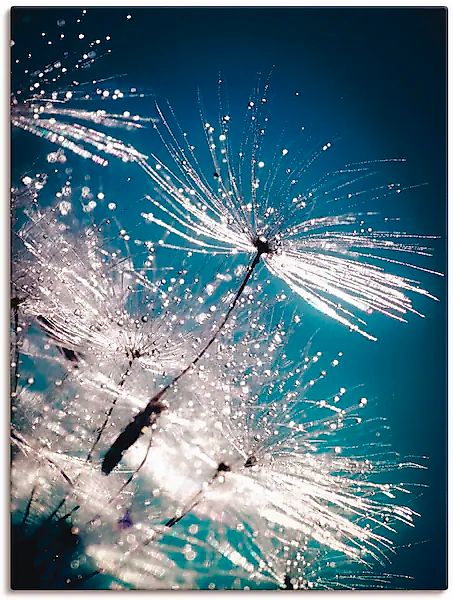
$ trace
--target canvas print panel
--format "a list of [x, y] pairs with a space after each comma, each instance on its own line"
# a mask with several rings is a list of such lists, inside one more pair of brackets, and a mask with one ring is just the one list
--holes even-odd
[[11, 588], [34, 590], [210, 590], [441, 589], [446, 587], [445, 182], [445, 17], [445, 9], [172, 8], [104, 8], [15, 8], [11, 14]]

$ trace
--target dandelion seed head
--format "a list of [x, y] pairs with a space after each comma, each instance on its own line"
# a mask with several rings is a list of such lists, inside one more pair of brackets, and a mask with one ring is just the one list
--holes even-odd
[[[378, 313], [400, 321], [406, 321], [408, 313], [417, 312], [412, 305], [413, 295], [431, 296], [412, 279], [390, 273], [393, 264], [411, 268], [412, 262], [397, 261], [396, 256], [403, 254], [410, 258], [427, 253], [420, 236], [373, 229], [372, 225], [357, 227], [363, 221], [362, 214], [347, 210], [348, 199], [368, 195], [375, 199], [395, 193], [395, 186], [362, 187], [379, 161], [353, 164], [326, 173], [318, 178], [310, 174], [312, 166], [333, 143], [328, 141], [302, 161], [291, 162], [289, 147], [280, 150], [286, 166], [278, 160], [267, 167], [271, 173], [266, 181], [260, 181], [255, 171], [264, 169], [265, 161], [256, 158], [262, 151], [265, 116], [261, 115], [256, 100], [251, 100], [248, 105], [249, 120], [246, 135], [239, 154], [226, 147], [219, 153], [212, 138], [215, 127], [209, 119], [203, 122], [216, 185], [212, 186], [200, 166], [203, 162], [193, 148], [178, 137], [178, 125], [172, 126], [172, 115], [168, 115], [158, 106], [158, 121], [155, 128], [170, 159], [168, 163], [159, 159], [159, 173], [150, 165], [142, 165], [154, 185], [155, 194], [147, 197], [156, 213], [144, 213], [146, 220], [164, 229], [176, 241], [162, 243], [172, 248], [202, 253], [231, 255], [257, 252], [272, 275], [285, 283], [291, 291], [316, 310], [354, 331], [372, 340], [377, 338], [366, 331], [363, 316]], [[331, 203], [340, 201], [346, 206], [343, 213], [332, 214]], [[220, 129], [227, 121], [225, 115], [221, 118]], [[424, 270], [415, 263], [414, 268]]]
[[[170, 412], [163, 417], [153, 437], [153, 460], [143, 466], [143, 478], [157, 482], [169, 503], [174, 502], [175, 514], [183, 515], [188, 505], [197, 516], [235, 528], [248, 526], [259, 532], [272, 531], [288, 541], [294, 537], [339, 553], [346, 559], [359, 562], [366, 556], [369, 561], [380, 560], [390, 542], [385, 535], [387, 517], [407, 525], [412, 523], [412, 511], [406, 507], [380, 505], [379, 496], [388, 495], [387, 486], [371, 479], [373, 474], [393, 468], [391, 463], [380, 462], [374, 465], [371, 460], [355, 457], [332, 437], [341, 440], [343, 426], [357, 424], [355, 412], [363, 404], [343, 401], [340, 409], [326, 400], [318, 401], [316, 410], [310, 398], [311, 390], [327, 373], [316, 379], [305, 376], [303, 382], [295, 386], [298, 375], [294, 367], [286, 377], [279, 374], [276, 365], [278, 358], [271, 353], [266, 360], [275, 376], [268, 381], [251, 352], [243, 353], [241, 348], [227, 345], [220, 350], [227, 355], [221, 361], [227, 368], [220, 378], [212, 372], [209, 362], [178, 390], [185, 402], [172, 400]], [[128, 459], [132, 466], [140, 461], [147, 443], [145, 438]], [[315, 354], [309, 362], [313, 369], [319, 355]], [[175, 439], [181, 440], [180, 451], [175, 451]], [[359, 481], [350, 476], [357, 472], [363, 473]], [[235, 374], [227, 367], [231, 363], [235, 365]], [[276, 376], [280, 378], [278, 386], [273, 385]], [[240, 505], [234, 500], [239, 494], [241, 498]], [[351, 519], [350, 509], [358, 515]], [[200, 500], [193, 505], [193, 497]]]
[[[90, 68], [101, 55], [92, 49], [93, 43], [88, 41], [86, 51], [79, 54], [64, 51], [63, 56], [41, 69], [34, 71], [25, 70], [24, 74], [29, 76], [28, 86], [14, 91], [11, 97], [11, 122], [14, 127], [46, 140], [97, 164], [104, 167], [108, 165], [107, 155], [113, 156], [125, 162], [144, 161], [147, 157], [139, 152], [130, 144], [105, 133], [99, 127], [127, 130], [137, 130], [149, 124], [151, 120], [135, 115], [132, 118], [127, 110], [122, 113], [108, 112], [98, 107], [90, 109], [80, 107], [80, 101], [94, 101], [94, 95], [89, 92], [83, 92], [79, 81], [73, 80], [68, 82], [68, 75]], [[127, 94], [119, 89], [114, 90], [113, 95], [107, 88], [100, 92], [101, 99], [111, 98], [115, 100], [126, 98]], [[49, 156], [49, 162], [54, 162], [62, 156], [52, 152]], [[78, 40], [85, 41], [85, 33], [78, 33]], [[101, 40], [95, 40], [96, 45], [101, 45]], [[106, 35], [105, 42], [109, 41], [110, 37]], [[64, 34], [60, 34], [60, 39], [64, 39]]]

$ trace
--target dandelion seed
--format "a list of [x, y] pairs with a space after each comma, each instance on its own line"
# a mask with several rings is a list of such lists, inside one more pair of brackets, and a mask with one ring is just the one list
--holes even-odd
[[[252, 368], [256, 358], [252, 352], [243, 353], [238, 348], [224, 352], [234, 352], [235, 373], [218, 375], [218, 367], [205, 361], [204, 368], [183, 381], [185, 398], [194, 397], [193, 408], [187, 403], [171, 402], [175, 409], [164, 414], [153, 438], [153, 458], [141, 467], [142, 478], [151, 478], [177, 507], [173, 516], [164, 523], [166, 527], [173, 528], [185, 519], [189, 513], [234, 527], [240, 524], [257, 532], [271, 531], [282, 540], [304, 538], [316, 546], [339, 553], [345, 558], [355, 562], [384, 560], [391, 543], [392, 528], [389, 523], [411, 525], [415, 514], [409, 508], [388, 502], [389, 485], [379, 482], [380, 474], [398, 467], [384, 456], [374, 461], [365, 456], [356, 457], [339, 444], [344, 426], [356, 427], [355, 412], [359, 407], [343, 400], [341, 412], [326, 400], [320, 410], [311, 399], [309, 378], [297, 390], [294, 384], [298, 375], [292, 367], [286, 377], [278, 372], [278, 355], [268, 359], [275, 364], [271, 381], [263, 379], [261, 368]], [[237, 385], [243, 368], [247, 374], [249, 390], [244, 396]], [[137, 457], [143, 452], [144, 440], [137, 449]], [[393, 486], [394, 495], [399, 494], [399, 486]], [[177, 439], [179, 448], [178, 454], [173, 451]]]
[[[264, 263], [272, 274], [285, 282], [290, 289], [319, 311], [371, 340], [377, 339], [361, 328], [366, 322], [357, 314], [378, 312], [403, 322], [408, 312], [416, 312], [407, 293], [416, 293], [433, 298], [428, 292], [414, 284], [412, 280], [388, 273], [381, 267], [365, 260], [370, 257], [391, 263], [396, 261], [379, 255], [380, 250], [426, 254], [426, 248], [399, 242], [406, 235], [379, 233], [363, 235], [334, 229], [356, 225], [359, 215], [349, 214], [307, 218], [307, 201], [312, 209], [316, 202], [326, 194], [344, 194], [344, 190], [369, 173], [367, 164], [352, 166], [327, 174], [297, 196], [304, 199], [300, 207], [287, 203], [288, 195], [322, 150], [330, 148], [330, 142], [306, 162], [296, 167], [278, 184], [276, 174], [267, 182], [265, 192], [259, 196], [254, 169], [255, 159], [259, 143], [258, 126], [254, 120], [250, 121], [248, 135], [249, 168], [242, 150], [238, 166], [227, 154], [224, 160], [220, 159], [213, 141], [214, 129], [206, 120], [204, 127], [213, 167], [220, 187], [214, 190], [199, 168], [199, 163], [186, 139], [180, 143], [161, 109], [156, 106], [162, 127], [155, 126], [175, 165], [175, 173], [154, 155], [161, 168], [159, 172], [145, 162], [139, 162], [156, 186], [156, 196], [148, 196], [149, 201], [163, 214], [161, 219], [151, 213], [143, 214], [146, 220], [189, 242], [193, 251], [227, 254], [246, 253], [253, 257], [226, 314], [220, 321], [216, 330], [196, 357], [161, 391], [151, 398], [145, 410], [136, 416], [125, 431], [119, 436], [106, 455], [103, 468], [107, 475], [118, 463], [124, 454], [139, 437], [167, 392], [191, 369], [197, 365], [226, 325], [259, 264]], [[250, 201], [245, 205], [245, 190], [239, 185], [248, 177], [251, 182]], [[282, 199], [274, 206], [270, 206], [274, 195]], [[247, 107], [255, 114], [255, 104], [252, 100]]]
[[[263, 186], [257, 184], [254, 166], [257, 154], [262, 152], [261, 121], [254, 102], [250, 102], [248, 114], [257, 114], [257, 119], [248, 121], [246, 136], [237, 161], [229, 148], [221, 157], [212, 142], [211, 125], [204, 129], [217, 184], [213, 186], [199, 165], [203, 163], [187, 143], [186, 139], [180, 140], [177, 127], [172, 128], [164, 111], [157, 105], [159, 121], [155, 128], [172, 161], [169, 165], [155, 156], [161, 168], [159, 173], [147, 163], [140, 163], [154, 184], [155, 192], [147, 197], [159, 214], [144, 214], [148, 222], [156, 224], [186, 243], [187, 247], [171, 243], [168, 247], [214, 254], [248, 254], [254, 257], [249, 268], [250, 275], [262, 262], [273, 275], [286, 283], [291, 290], [318, 311], [372, 340], [377, 339], [363, 329], [365, 322], [361, 316], [376, 312], [403, 322], [409, 312], [420, 314], [412, 307], [411, 293], [434, 298], [413, 280], [389, 272], [380, 263], [388, 267], [394, 264], [430, 271], [395, 258], [397, 254], [428, 255], [423, 236], [381, 231], [356, 231], [362, 218], [361, 213], [347, 212], [330, 216], [328, 210], [329, 202], [362, 196], [367, 191], [356, 187], [366, 178], [373, 175], [372, 169], [378, 163], [364, 162], [329, 172], [311, 183], [306, 182], [311, 167], [324, 151], [331, 147], [330, 141], [304, 161], [288, 163], [288, 171], [283, 173], [279, 161], [270, 166], [271, 173]], [[370, 193], [384, 196], [395, 191], [383, 186], [370, 189]], [[299, 190], [295, 203], [291, 203], [295, 188]], [[285, 158], [289, 151], [285, 147], [281, 153]], [[258, 161], [258, 167], [264, 166], [264, 161]]]
[[[68, 367], [72, 362], [71, 377], [79, 379], [91, 387], [99, 402], [103, 398], [108, 402], [104, 420], [87, 456], [90, 461], [120, 401], [128, 406], [128, 419], [131, 411], [144, 405], [131, 405], [127, 391], [131, 385], [141, 385], [143, 392], [152, 394], [166, 378], [179, 373], [204, 341], [204, 334], [198, 330], [197, 316], [192, 305], [193, 293], [182, 276], [179, 283], [157, 284], [147, 277], [147, 266], [141, 269], [133, 265], [140, 257], [130, 255], [126, 231], [106, 233], [112, 222], [105, 223], [105, 236], [122, 243], [108, 247], [103, 241], [100, 228], [94, 226], [81, 230], [73, 216], [65, 215], [65, 219], [52, 209], [43, 212], [37, 206], [28, 210], [29, 220], [17, 234], [21, 243], [15, 262], [15, 278], [16, 296], [23, 299], [21, 310], [24, 318], [37, 324], [66, 361]], [[153, 402], [148, 418], [140, 422], [140, 431], [147, 426], [151, 415], [157, 416], [166, 408], [161, 402]]]
[[[77, 106], [77, 101], [90, 99], [90, 95], [83, 95], [79, 90], [79, 82], [70, 82], [66, 84], [72, 89], [62, 89], [70, 73], [91, 67], [97, 57], [96, 51], [90, 50], [80, 55], [65, 53], [64, 57], [31, 74], [28, 88], [35, 93], [28, 97], [25, 89], [16, 90], [11, 97], [11, 122], [14, 127], [35, 135], [72, 152], [101, 166], [108, 166], [108, 156], [113, 156], [125, 162], [144, 161], [148, 158], [128, 143], [104, 133], [99, 127], [132, 130], [141, 129], [153, 120], [137, 116], [130, 118], [128, 113], [119, 114], [98, 109], [88, 110]], [[93, 123], [97, 128], [90, 127], [83, 122]], [[83, 39], [85, 34], [80, 34], [78, 39]], [[120, 92], [116, 97], [125, 96]]]

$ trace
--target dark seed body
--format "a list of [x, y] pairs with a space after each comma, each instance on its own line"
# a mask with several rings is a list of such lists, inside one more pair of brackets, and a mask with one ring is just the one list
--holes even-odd
[[102, 472], [107, 475], [112, 471], [121, 460], [123, 453], [133, 445], [139, 438], [144, 428], [148, 427], [154, 423], [165, 407], [159, 400], [150, 404], [141, 412], [137, 414], [133, 421], [122, 431], [105, 455], [102, 464]]

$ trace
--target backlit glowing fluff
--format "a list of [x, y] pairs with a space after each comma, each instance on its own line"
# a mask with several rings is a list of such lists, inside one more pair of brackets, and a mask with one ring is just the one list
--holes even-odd
[[[402, 485], [384, 483], [386, 472], [414, 466], [394, 459], [364, 445], [363, 455], [358, 456], [347, 449], [353, 442], [354, 427], [362, 421], [361, 413], [367, 402], [364, 397], [355, 404], [347, 400], [348, 395], [343, 388], [321, 400], [314, 400], [311, 389], [327, 375], [320, 367], [321, 352], [305, 358], [300, 367], [287, 364], [284, 354], [270, 367], [249, 365], [243, 373], [236, 361], [221, 376], [207, 367], [189, 382], [185, 397], [191, 399], [188, 403], [163, 415], [153, 436], [151, 450], [140, 471], [143, 478], [150, 478], [150, 490], [157, 490], [178, 506], [175, 512], [165, 523], [168, 528], [183, 527], [184, 519], [191, 515], [217, 522], [229, 528], [247, 528], [256, 535], [255, 542], [258, 546], [263, 535], [290, 542], [304, 538], [316, 546], [339, 553], [355, 562], [383, 561], [392, 548], [396, 525], [413, 525], [413, 511], [399, 502], [399, 497], [404, 491]], [[137, 446], [137, 463], [147, 443], [145, 435]]]
[[69, 380], [52, 385], [55, 374], [50, 368], [48, 391], [44, 394], [21, 388], [14, 402], [14, 427], [11, 435], [14, 457], [12, 468], [13, 560], [13, 588], [60, 589], [82, 588], [193, 589], [198, 576], [199, 559], [211, 560], [212, 548], [205, 541], [169, 530], [161, 525], [169, 509], [142, 489], [143, 481], [125, 480], [128, 473], [118, 472], [106, 479], [96, 459], [87, 461], [87, 441], [95, 432], [97, 412], [102, 411], [93, 400], [91, 393], [82, 387], [75, 396]]
[[203, 566], [201, 560], [213, 565], [213, 551], [209, 543], [162, 526], [173, 506], [167, 506], [156, 496], [150, 496], [143, 481], [137, 478], [132, 482], [127, 471], [119, 471], [107, 478], [102, 473], [97, 458], [87, 461], [87, 452], [98, 421], [103, 414], [90, 389], [72, 383], [70, 379], [51, 385], [56, 376], [53, 368], [45, 370], [37, 363], [34, 368], [48, 376], [48, 389], [44, 395], [22, 387], [14, 402], [14, 428], [12, 435], [14, 454], [12, 477], [13, 544], [15, 555], [16, 580], [22, 585], [24, 568], [30, 574], [26, 579], [32, 589], [54, 588], [61, 589], [82, 588], [193, 589]]
[[[203, 302], [216, 297], [219, 280], [202, 287], [197, 277], [192, 281], [185, 279], [187, 273], [182, 269], [157, 280], [147, 277], [153, 270], [154, 253], [137, 241], [130, 241], [128, 234], [108, 220], [99, 226], [81, 227], [71, 214], [62, 215], [59, 207], [43, 210], [36, 206], [28, 211], [28, 220], [18, 234], [20, 243], [15, 262], [15, 292], [22, 321], [37, 326], [45, 335], [45, 345], [56, 347], [60, 354], [60, 361], [71, 373], [71, 378], [92, 391], [92, 402], [98, 408], [104, 405], [105, 423], [98, 423], [99, 437], [94, 443], [93, 452], [106, 428], [113, 432], [113, 423], [128, 425], [120, 419], [118, 402], [125, 405], [124, 415], [129, 419], [140, 406], [134, 403], [134, 389], [140, 388], [140, 397], [151, 397], [168, 378], [180, 373], [210, 333], [213, 311], [200, 320], [199, 313]], [[28, 352], [36, 357], [40, 351], [40, 342], [30, 335], [28, 339]]]
[[[141, 129], [152, 120], [131, 113], [126, 110], [121, 113], [110, 112], [101, 107], [109, 101], [122, 101], [134, 96], [140, 96], [137, 92], [126, 92], [108, 85], [104, 79], [98, 83], [98, 88], [93, 81], [88, 85], [84, 80], [80, 81], [79, 76], [87, 77], [87, 71], [99, 57], [110, 52], [108, 47], [109, 37], [103, 40], [92, 40], [81, 53], [62, 52], [59, 58], [30, 73], [28, 65], [24, 72], [27, 78], [27, 85], [13, 91], [11, 98], [11, 122], [14, 127], [25, 131], [102, 166], [108, 166], [110, 155], [125, 162], [146, 160], [147, 157], [127, 142], [107, 134], [103, 129], [116, 129], [130, 131]], [[48, 157], [49, 162], [55, 162], [61, 156], [52, 152]], [[15, 66], [15, 77], [19, 78], [19, 67]]]
[[[55, 515], [71, 517], [73, 523], [79, 525], [99, 516], [112, 521], [120, 519], [127, 506], [125, 498], [118, 494], [122, 481], [113, 478], [106, 483], [98, 469], [85, 460], [79, 443], [79, 455], [75, 452], [77, 443], [73, 439], [71, 452], [68, 448], [69, 442], [58, 442], [63, 432], [62, 422], [45, 415], [47, 422], [41, 428], [36, 427], [32, 438], [14, 430], [12, 436], [13, 442], [20, 450], [13, 461], [13, 510], [20, 510], [25, 503], [30, 501], [30, 493], [33, 488], [38, 488], [31, 501], [31, 508], [37, 519], [39, 515], [54, 512], [48, 509], [54, 509]], [[75, 438], [77, 432], [66, 431], [66, 435]], [[59, 426], [61, 430], [52, 432], [51, 426]], [[36, 440], [34, 434], [43, 436]]]
[[[193, 586], [194, 569], [181, 569], [169, 555], [169, 544], [161, 546], [158, 534], [149, 526], [150, 510], [158, 511], [157, 507], [150, 508], [147, 502], [142, 500], [136, 490], [123, 491], [115, 477], [105, 478], [97, 466], [59, 451], [52, 451], [44, 447], [37, 449], [28, 444], [21, 434], [13, 433], [13, 443], [21, 449], [12, 465], [13, 561], [13, 586], [18, 589], [27, 582], [30, 589], [112, 588], [117, 589], [135, 587], [139, 589], [186, 588]], [[138, 549], [131, 561], [129, 554], [129, 548]]]
[[[144, 532], [154, 517], [156, 524], [163, 520], [158, 504], [151, 505], [135, 485], [129, 481], [127, 487], [124, 473], [116, 473], [107, 479], [102, 473], [97, 457], [92, 455], [92, 440], [98, 430], [97, 425], [104, 417], [104, 408], [94, 401], [91, 391], [69, 380], [52, 383], [55, 378], [55, 368], [43, 369], [43, 365], [36, 364], [35, 368], [48, 375], [46, 393], [32, 392], [33, 381], [28, 379], [29, 386], [21, 388], [14, 401], [14, 424], [11, 436], [13, 451], [12, 478], [13, 548], [14, 552], [13, 579], [20, 585], [29, 582], [31, 589], [86, 587], [115, 587], [128, 587], [134, 584], [134, 578], [125, 576], [128, 571], [121, 568], [121, 560], [113, 567], [112, 562], [116, 549], [133, 542], [133, 531]], [[159, 578], [164, 579], [170, 587], [173, 575], [168, 572], [171, 566], [180, 580], [189, 575], [178, 571], [171, 559], [164, 559], [164, 550], [152, 552], [149, 548], [147, 568], [142, 567], [142, 575], [148, 572], [147, 587], [156, 587]], [[155, 577], [155, 584], [151, 585], [151, 574]], [[22, 576], [25, 569], [30, 574], [26, 577]]]
[[230, 589], [264, 589], [309, 590], [386, 589], [391, 583], [392, 589], [397, 589], [406, 578], [382, 571], [374, 565], [367, 564], [363, 560], [359, 566], [355, 560], [347, 557], [343, 554], [327, 550], [317, 545], [312, 544], [309, 536], [296, 535], [290, 540], [271, 531], [260, 536], [244, 527], [240, 535], [237, 531], [218, 531], [211, 527], [207, 533], [200, 533], [209, 540], [209, 544], [218, 554], [212, 556], [211, 567], [218, 566], [223, 558], [229, 561], [231, 574], [235, 573], [235, 578]]
[[281, 140], [265, 155], [264, 140], [272, 121], [272, 114], [266, 112], [267, 89], [261, 89], [249, 101], [242, 141], [235, 148], [231, 126], [235, 118], [221, 106], [220, 121], [215, 126], [202, 115], [208, 152], [205, 156], [194, 146], [190, 135], [170, 123], [172, 112], [157, 106], [159, 121], [154, 125], [171, 160], [152, 154], [153, 162], [140, 163], [154, 184], [154, 192], [147, 197], [154, 211], [141, 213], [145, 220], [161, 227], [174, 237], [166, 242], [169, 247], [203, 253], [222, 254], [249, 254], [252, 260], [247, 277], [262, 262], [272, 274], [287, 284], [292, 291], [317, 310], [370, 339], [377, 339], [364, 330], [366, 315], [376, 312], [404, 322], [409, 312], [419, 313], [412, 306], [412, 294], [433, 297], [415, 281], [388, 271], [391, 266], [420, 267], [398, 260], [398, 255], [429, 255], [425, 237], [392, 231], [372, 231], [363, 221], [376, 213], [344, 210], [344, 204], [354, 206], [368, 197], [372, 200], [403, 191], [396, 183], [362, 189], [363, 180], [370, 177], [379, 162], [350, 165], [319, 175], [316, 161], [332, 147], [330, 142], [322, 145], [307, 158], [285, 147]]
[[[118, 473], [107, 482], [103, 477], [95, 456], [89, 461], [90, 450], [100, 424], [105, 417], [105, 408], [91, 401], [93, 396], [83, 393], [83, 388], [62, 377], [63, 370], [61, 366], [41, 358], [34, 360], [32, 365], [24, 366], [24, 382], [13, 401], [13, 419], [11, 435], [14, 453], [13, 470], [13, 501], [20, 504], [28, 501], [30, 490], [37, 485], [39, 492], [33, 500], [33, 510], [46, 515], [47, 507], [54, 507], [56, 516], [68, 515], [78, 527], [99, 515], [111, 521], [119, 518], [126, 510], [130, 497], [121, 493], [124, 477]], [[32, 377], [27, 377], [28, 370], [42, 373], [46, 378], [45, 391], [35, 391], [41, 384]]]
[[104, 572], [110, 574], [125, 587], [142, 590], [195, 589], [202, 555], [206, 555], [206, 550], [209, 546], [192, 537], [181, 535], [165, 536], [164, 527], [152, 526], [144, 520], [135, 524], [128, 514], [126, 523], [112, 537], [111, 532], [105, 537], [95, 535], [93, 541], [87, 545], [86, 553]]
[[[198, 384], [197, 367], [189, 368], [185, 367], [186, 371], [183, 376], [179, 374], [167, 384], [163, 378], [152, 381], [144, 370], [138, 370], [134, 376], [128, 376], [126, 385], [122, 386], [110, 378], [100, 378], [95, 370], [78, 379], [85, 391], [92, 394], [96, 403], [100, 397], [105, 404], [115, 403], [115, 425], [104, 437], [104, 445], [112, 443], [104, 457], [102, 468], [106, 472], [104, 466], [117, 441], [136, 419], [138, 415], [144, 414], [153, 398], [165, 396], [150, 419], [140, 430], [135, 439], [129, 443], [128, 448], [132, 447], [140, 436], [147, 432], [145, 447], [137, 445], [133, 454], [138, 460], [138, 465], [132, 458], [129, 464], [135, 465], [131, 477], [143, 467], [150, 452], [153, 457], [155, 449], [151, 441], [155, 431], [161, 429], [160, 421], [166, 422], [165, 414], [171, 408], [193, 406], [195, 401], [192, 389], [188, 386], [187, 381], [193, 381], [194, 386]], [[240, 317], [236, 317], [220, 332], [218, 340], [221, 349], [225, 346], [224, 358], [230, 369], [235, 368], [237, 359], [242, 368], [256, 368], [271, 356], [275, 349], [273, 334], [269, 334], [268, 329], [278, 318], [278, 311], [274, 309], [273, 315], [269, 315], [267, 304], [260, 299], [255, 301], [253, 294], [249, 294], [241, 300]], [[217, 325], [204, 313], [200, 313], [195, 319], [201, 323], [198, 339], [203, 340], [210, 336], [212, 327]], [[218, 358], [217, 351], [218, 346], [214, 346], [212, 351], [206, 353], [206, 359], [214, 366]], [[177, 441], [171, 451], [176, 458], [181, 450], [180, 444], [185, 444], [184, 440]], [[168, 471], [166, 476], [169, 484], [178, 487], [179, 483]], [[214, 286], [210, 285], [207, 294], [211, 294]], [[204, 362], [199, 368], [204, 371]], [[110, 437], [115, 433], [115, 441]], [[172, 419], [173, 411], [168, 418]], [[117, 437], [119, 430], [121, 434]]]
[[83, 422], [73, 431], [66, 429], [72, 422], [55, 404], [51, 406], [52, 397], [44, 398], [38, 393], [28, 394], [21, 390], [13, 407], [20, 411], [29, 409], [33, 417], [26, 428], [24, 418], [17, 417], [18, 426], [14, 426], [11, 434], [13, 457], [11, 472], [11, 501], [12, 523], [11, 537], [12, 557], [12, 589], [61, 589], [79, 587], [90, 587], [91, 579], [97, 574], [92, 563], [85, 554], [84, 532], [93, 518], [101, 518], [114, 526], [124, 512], [125, 499], [117, 494], [121, 482], [113, 477], [108, 483], [103, 480], [100, 470], [86, 460], [81, 450], [84, 439], [77, 437], [83, 428]]
[[[281, 344], [285, 334], [281, 322], [276, 325], [269, 321], [265, 302], [254, 301], [253, 295], [242, 302], [241, 318], [235, 319], [225, 327], [198, 367], [188, 371], [167, 393], [167, 404], [169, 408], [160, 418], [150, 435], [145, 435], [141, 443], [136, 444], [125, 462], [145, 475], [151, 467], [152, 472], [162, 483], [160, 492], [169, 494], [167, 504], [172, 498], [177, 504], [169, 510], [177, 510], [198, 491], [201, 483], [210, 477], [215, 462], [200, 463], [198, 457], [201, 445], [207, 444], [215, 452], [224, 450], [223, 440], [218, 428], [220, 423], [212, 420], [213, 415], [227, 411], [231, 393], [238, 402], [249, 389], [245, 384], [248, 378], [266, 370], [266, 365], [272, 362], [277, 349]], [[135, 402], [139, 405], [147, 399], [138, 385], [135, 394]], [[185, 472], [184, 466], [194, 458], [191, 472]], [[229, 376], [225, 377], [223, 370], [229, 371]], [[226, 398], [226, 403], [223, 407], [223, 394]], [[273, 320], [279, 321], [276, 315]]]
[[[113, 223], [81, 227], [72, 216], [62, 215], [58, 207], [44, 210], [36, 207], [28, 212], [28, 221], [18, 233], [20, 244], [15, 262], [16, 279], [14, 283], [24, 314], [33, 316], [41, 329], [47, 333], [50, 341], [62, 350], [65, 357], [74, 362], [93, 361], [97, 369], [121, 369], [125, 364], [130, 368], [135, 362], [142, 368], [156, 374], [170, 373], [185, 363], [184, 358], [190, 347], [190, 327], [196, 324], [191, 308], [192, 290], [185, 284], [183, 271], [177, 277], [156, 281], [147, 278], [146, 274], [153, 261], [152, 251], [147, 261], [148, 250], [138, 242], [132, 242], [135, 257], [129, 249], [129, 235]], [[134, 267], [133, 259], [140, 260], [144, 267]]]

